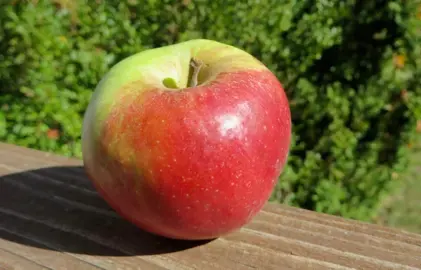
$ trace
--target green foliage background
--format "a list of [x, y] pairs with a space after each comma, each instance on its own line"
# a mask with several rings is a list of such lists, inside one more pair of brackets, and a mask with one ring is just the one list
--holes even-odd
[[288, 93], [293, 117], [293, 142], [288, 164], [272, 197], [276, 201], [360, 220], [369, 220], [375, 217], [380, 201], [399, 180], [399, 174], [406, 169], [408, 145], [414, 137], [417, 120], [421, 118], [421, 62], [420, 32], [421, 12], [419, 0], [392, 1], [338, 0], [182, 0], [144, 0], [108, 1], [68, 0], [8, 1], [2, 0], [0, 11], [0, 140], [69, 156], [81, 157], [81, 144], [80, 139], [83, 114], [96, 84], [111, 66], [123, 58], [140, 51], [194, 38], [210, 38], [240, 47], [262, 60], [282, 81]]

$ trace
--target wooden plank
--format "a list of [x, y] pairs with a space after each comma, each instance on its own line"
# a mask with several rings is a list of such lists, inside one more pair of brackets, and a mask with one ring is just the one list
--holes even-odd
[[10, 251], [5, 251], [7, 250], [0, 249], [0, 269], [3, 270], [24, 270], [30, 268], [36, 270], [40, 270], [51, 269], [37, 264], [37, 263], [28, 259], [24, 257], [22, 257]]
[[[83, 255], [74, 255], [49, 249], [50, 248], [39, 242], [34, 242], [34, 239], [29, 239], [7, 232], [4, 227], [0, 227], [0, 251], [8, 252], [20, 257], [13, 262], [9, 260], [7, 262], [14, 266], [19, 266], [21, 262], [26, 263], [26, 265], [22, 265], [23, 269], [31, 269], [32, 266], [35, 269], [45, 269], [48, 265], [48, 269], [61, 270], [68, 269], [93, 270], [104, 269], [97, 266], [88, 260], [84, 260]], [[32, 248], [38, 245], [43, 248]], [[29, 259], [30, 264], [24, 261]], [[0, 269], [2, 269], [1, 264], [0, 265]], [[1, 254], [0, 258], [2, 258]]]
[[421, 269], [421, 236], [407, 232], [285, 206], [269, 203], [265, 207], [250, 224], [238, 231], [217, 240], [196, 242], [170, 240], [143, 232], [116, 214], [98, 195], [84, 173], [81, 161], [15, 146], [0, 143], [0, 269], [12, 266], [16, 269], [94, 269]]

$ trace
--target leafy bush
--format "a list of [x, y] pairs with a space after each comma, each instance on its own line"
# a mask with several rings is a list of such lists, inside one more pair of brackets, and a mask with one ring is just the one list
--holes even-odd
[[407, 146], [414, 134], [417, 119], [421, 119], [420, 78], [420, 3], [416, 0], [399, 1], [327, 0], [231, 0], [135, 1], [40, 0], [24, 1], [14, 0], [0, 7], [0, 139], [12, 143], [71, 156], [81, 157], [80, 134], [83, 114], [95, 85], [113, 64], [125, 57], [142, 50], [199, 37], [213, 39], [243, 48], [263, 61], [279, 78], [287, 89], [293, 117], [293, 143], [288, 165], [272, 197], [276, 201], [356, 219], [367, 220], [373, 218], [383, 195], [387, 194], [406, 166]]

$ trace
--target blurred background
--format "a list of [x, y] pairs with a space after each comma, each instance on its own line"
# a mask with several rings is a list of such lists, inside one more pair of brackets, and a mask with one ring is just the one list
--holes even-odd
[[364, 221], [402, 228], [421, 233], [421, 87], [421, 0], [415, 0], [241, 0], [0, 0], [0, 141], [79, 158], [81, 157], [81, 131], [83, 115], [96, 84], [112, 65], [130, 55], [143, 50], [196, 38], [208, 38], [240, 47], [258, 58], [271, 69], [285, 86], [290, 102], [293, 120], [293, 141], [288, 164], [271, 198], [272, 201]]

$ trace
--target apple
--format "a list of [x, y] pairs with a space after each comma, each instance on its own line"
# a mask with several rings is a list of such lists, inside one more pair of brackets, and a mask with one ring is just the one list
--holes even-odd
[[83, 161], [87, 174], [102, 197], [117, 213], [143, 230], [169, 238], [193, 240], [213, 239], [234, 231], [248, 223], [262, 208], [269, 198], [287, 160], [291, 137], [291, 121], [289, 104], [282, 85], [271, 71], [253, 56], [241, 49], [212, 40], [196, 39], [163, 47], [146, 50], [130, 56], [113, 66], [96, 87], [84, 116], [82, 139]]

